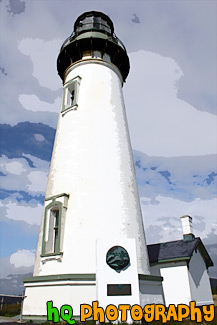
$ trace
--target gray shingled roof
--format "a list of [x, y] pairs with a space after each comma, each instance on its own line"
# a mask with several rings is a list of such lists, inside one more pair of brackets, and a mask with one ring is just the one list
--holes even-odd
[[190, 260], [193, 253], [195, 249], [199, 249], [206, 263], [207, 267], [212, 266], [213, 266], [213, 263], [200, 238], [194, 238], [194, 239], [187, 241], [180, 240], [169, 242], [160, 243], [151, 245], [147, 245], [150, 264], [153, 264], [165, 262], [171, 262], [179, 260]]

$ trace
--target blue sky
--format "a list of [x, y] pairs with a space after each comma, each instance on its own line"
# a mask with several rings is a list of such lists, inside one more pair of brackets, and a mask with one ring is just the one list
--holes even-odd
[[[180, 215], [189, 214], [193, 217], [194, 234], [201, 237], [215, 263], [217, 264], [217, 167], [217, 110], [216, 106], [217, 72], [216, 59], [217, 55], [216, 2], [211, 0], [167, 1], [143, 1], [121, 0], [117, 1], [35, 0], [30, 1], [12, 0], [1, 0], [1, 59], [0, 66], [1, 88], [1, 152], [0, 163], [1, 169], [0, 180], [1, 190], [0, 203], [1, 213], [0, 236], [1, 278], [5, 278], [10, 274], [24, 274], [32, 271], [39, 230], [50, 159], [62, 93], [62, 85], [56, 69], [56, 61], [61, 44], [71, 34], [75, 19], [85, 11], [94, 10], [102, 11], [112, 19], [116, 33], [126, 46], [131, 66], [129, 75], [123, 89], [133, 151], [142, 210], [148, 243], [178, 239], [182, 238]], [[212, 277], [216, 277], [217, 266], [209, 270]]]

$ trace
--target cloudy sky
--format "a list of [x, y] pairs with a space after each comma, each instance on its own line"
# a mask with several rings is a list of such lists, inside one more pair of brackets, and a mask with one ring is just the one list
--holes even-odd
[[[150, 1], [120, 0], [81, 1], [71, 0], [0, 0], [1, 22], [1, 60], [0, 65], [1, 87], [1, 133], [0, 182], [1, 188], [0, 261], [1, 265], [0, 278], [8, 280], [8, 274], [18, 275], [31, 272], [33, 267], [50, 159], [62, 93], [62, 85], [56, 70], [56, 60], [61, 44], [71, 34], [74, 22], [79, 15], [86, 11], [93, 10], [102, 11], [114, 21], [115, 32], [125, 45], [129, 54], [131, 69], [123, 90], [132, 144], [142, 209], [146, 233], [147, 243], [155, 243], [182, 238], [180, 216], [187, 214], [192, 215], [195, 235], [201, 237], [217, 266], [217, 117], [216, 93], [217, 85], [216, 63], [217, 51], [217, 2], [213, 0], [173, 0], [154, 0]], [[217, 277], [217, 267], [209, 269], [212, 277]], [[13, 291], [18, 290], [15, 279]]]

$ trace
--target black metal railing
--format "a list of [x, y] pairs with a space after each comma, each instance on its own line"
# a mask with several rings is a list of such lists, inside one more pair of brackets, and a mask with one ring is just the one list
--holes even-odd
[[[77, 32], [73, 32], [63, 43], [61, 47], [60, 52], [68, 45], [66, 44], [70, 44], [77, 36], [81, 34], [81, 30], [80, 32], [76, 31]], [[111, 34], [113, 35], [109, 34], [109, 36], [110, 36], [114, 39], [117, 44], [125, 51], [126, 51], [126, 49], [124, 45], [121, 40], [117, 37], [115, 33]], [[103, 31], [98, 29], [92, 28], [90, 29], [82, 29], [82, 33], [89, 31], [91, 32], [98, 31], [98, 32]], [[93, 26], [92, 23], [91, 26]]]

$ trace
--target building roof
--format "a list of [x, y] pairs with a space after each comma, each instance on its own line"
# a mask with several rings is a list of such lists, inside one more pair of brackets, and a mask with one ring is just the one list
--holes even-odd
[[180, 240], [174, 241], [155, 244], [147, 245], [150, 264], [154, 264], [161, 263], [179, 261], [190, 261], [194, 251], [198, 249], [203, 257], [207, 267], [214, 265], [209, 255], [200, 238], [195, 238], [187, 241]]

